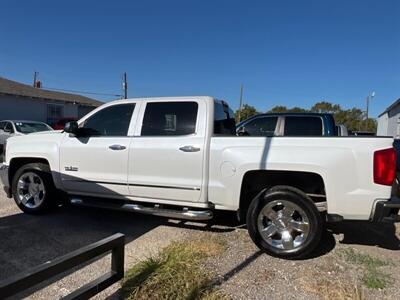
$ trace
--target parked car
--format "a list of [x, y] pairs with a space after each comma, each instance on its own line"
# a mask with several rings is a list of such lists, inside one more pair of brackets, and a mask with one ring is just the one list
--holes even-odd
[[53, 126], [54, 130], [63, 130], [65, 126], [66, 123], [73, 121], [77, 121], [79, 119], [71, 117], [65, 117], [67, 118], [62, 118], [55, 122]]
[[349, 134], [348, 135], [348, 130], [346, 126], [344, 125], [336, 125], [336, 130], [337, 136], [348, 136]]
[[[325, 221], [360, 220], [395, 222], [399, 220], [400, 199], [390, 195], [395, 177], [396, 154], [390, 137], [346, 137], [328, 138], [319, 136], [241, 137], [236, 136], [233, 112], [225, 102], [209, 97], [180, 97], [176, 98], [151, 98], [120, 100], [107, 103], [91, 112], [77, 122], [67, 123], [64, 132], [42, 133], [10, 138], [7, 143], [5, 162], [0, 168], [0, 177], [8, 197], [13, 197], [19, 208], [27, 214], [41, 214], [66, 194], [74, 205], [93, 206], [198, 221], [219, 217], [212, 211], [221, 210], [236, 212], [239, 218], [245, 218], [250, 237], [259, 248], [272, 255], [284, 258], [306, 257], [320, 243]], [[312, 130], [303, 130], [301, 134], [322, 133], [326, 130], [319, 115], [311, 121], [322, 123]], [[297, 128], [304, 128], [307, 120], [303, 121]], [[290, 131], [299, 134], [291, 124]]]
[[44, 123], [40, 122], [33, 121], [13, 120], [4, 120], [0, 122], [0, 153], [2, 153], [4, 145], [6, 141], [9, 137], [28, 134], [34, 132], [49, 131], [54, 130], [50, 126]]
[[241, 136], [335, 136], [336, 134], [335, 122], [333, 116], [327, 113], [267, 113], [253, 116], [241, 122], [237, 126], [237, 134]]

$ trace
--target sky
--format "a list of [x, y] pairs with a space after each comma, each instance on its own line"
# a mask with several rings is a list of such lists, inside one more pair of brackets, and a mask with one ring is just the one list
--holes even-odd
[[[255, 107], [260, 111], [266, 111], [276, 105], [308, 107], [321, 100], [340, 104], [344, 108], [358, 107], [365, 109], [366, 95], [375, 90], [375, 95], [370, 104], [370, 116], [375, 117], [400, 96], [400, 0], [326, 0], [310, 1], [306, 0], [256, 1], [212, 0], [82, 1], [40, 1], [0, 0], [0, 76], [25, 83], [32, 84], [34, 71], [38, 71], [43, 87], [122, 95], [122, 73], [128, 72], [128, 97], [158, 96], [210, 95], [225, 100], [235, 109], [239, 104], [240, 84], [244, 85], [244, 102]], [[91, 95], [97, 99], [108, 101], [116, 97], [107, 95]]]

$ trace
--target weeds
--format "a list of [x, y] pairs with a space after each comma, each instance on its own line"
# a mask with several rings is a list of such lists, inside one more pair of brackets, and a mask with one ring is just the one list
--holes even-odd
[[353, 264], [358, 265], [362, 267], [364, 272], [362, 279], [363, 284], [367, 287], [373, 289], [381, 289], [385, 288], [390, 285], [393, 281], [391, 276], [379, 270], [379, 268], [385, 266], [389, 265], [389, 262], [370, 256], [371, 255], [356, 252], [353, 248], [342, 250], [342, 254], [346, 261]]
[[201, 261], [207, 257], [217, 255], [223, 252], [225, 248], [224, 243], [219, 240], [207, 238], [205, 239], [182, 243], [173, 243], [162, 251], [157, 257], [151, 257], [137, 264], [127, 272], [122, 283], [122, 288], [124, 299], [201, 299], [214, 300], [227, 298], [222, 292], [213, 289], [210, 277], [201, 267]]

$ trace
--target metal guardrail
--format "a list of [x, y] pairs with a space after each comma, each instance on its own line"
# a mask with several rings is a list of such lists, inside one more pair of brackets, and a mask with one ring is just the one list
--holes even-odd
[[88, 299], [123, 278], [124, 274], [124, 253], [125, 235], [118, 233], [65, 255], [43, 264], [32, 269], [0, 282], [0, 297], [1, 299], [16, 295], [42, 282], [82, 264], [90, 260], [110, 251], [112, 256], [111, 263], [111, 270], [98, 278], [76, 290], [62, 299], [66, 300], [77, 299]]

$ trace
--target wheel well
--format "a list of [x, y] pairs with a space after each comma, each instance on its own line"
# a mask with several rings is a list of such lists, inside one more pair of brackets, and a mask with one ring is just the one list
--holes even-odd
[[242, 182], [240, 198], [240, 209], [241, 213], [245, 213], [247, 210], [252, 200], [261, 190], [279, 185], [285, 185], [294, 187], [309, 195], [315, 203], [326, 201], [325, 186], [322, 178], [319, 174], [308, 172], [284, 171], [256, 170], [247, 172], [244, 177]]
[[49, 163], [46, 159], [40, 158], [15, 158], [11, 159], [9, 167], [9, 181], [11, 185], [14, 176], [17, 171], [21, 166], [31, 163], [42, 163], [48, 165], [49, 165]]

